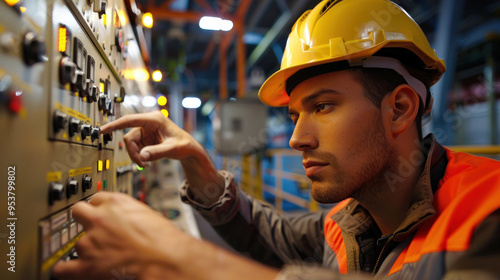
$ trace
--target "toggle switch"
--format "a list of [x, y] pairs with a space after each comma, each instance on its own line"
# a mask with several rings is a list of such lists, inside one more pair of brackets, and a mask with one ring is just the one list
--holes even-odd
[[36, 63], [42, 62], [46, 62], [48, 59], [46, 55], [46, 49], [44, 39], [39, 37], [35, 33], [30, 31], [26, 33], [23, 39], [22, 48], [23, 52], [24, 62], [29, 66], [30, 66]]
[[89, 94], [88, 101], [89, 103], [96, 102], [98, 101], [99, 93], [100, 95], [99, 88], [97, 85], [92, 85], [89, 89]]
[[67, 194], [66, 192], [67, 198], [69, 198], [73, 195], [77, 194], [78, 192], [78, 181], [72, 178], [69, 178], [67, 184]]
[[63, 85], [70, 84], [74, 84], [76, 81], [77, 76], [76, 75], [77, 67], [76, 69], [76, 64], [72, 61], [71, 61], [69, 57], [63, 57], [60, 62], [60, 83]]
[[119, 95], [115, 94], [114, 101], [116, 103], [120, 103], [124, 102], [124, 97], [125, 99], [126, 92], [124, 87], [122, 87], [121, 86]]
[[106, 13], [106, 7], [107, 5], [106, 0], [94, 0], [94, 12], [98, 13], [99, 17], [100, 19], [102, 15]]
[[106, 105], [107, 109], [107, 112], [108, 116], [114, 116], [115, 114], [115, 108], [114, 101], [112, 100], [108, 100]]
[[67, 118], [67, 114], [63, 113], [60, 111], [55, 111], [53, 119], [53, 124], [54, 132], [57, 133], [61, 130], [67, 129], [66, 128], [68, 122]]
[[49, 187], [49, 204], [53, 206], [54, 202], [62, 200], [64, 197], [64, 185], [59, 183], [52, 182]]
[[108, 100], [107, 96], [103, 93], [102, 92], [99, 96], [98, 105], [98, 109], [104, 113], [107, 113], [107, 106]]
[[76, 134], [82, 132], [80, 131], [81, 121], [73, 117], [71, 117], [69, 121], [69, 136], [72, 137]]
[[90, 190], [92, 187], [92, 177], [87, 175], [88, 174], [84, 174], [82, 178], [82, 191], [85, 192], [88, 190]]

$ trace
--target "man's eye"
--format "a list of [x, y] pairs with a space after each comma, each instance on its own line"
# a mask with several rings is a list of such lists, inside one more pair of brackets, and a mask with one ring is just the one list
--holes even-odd
[[319, 112], [323, 111], [327, 109], [331, 106], [333, 105], [331, 104], [319, 104], [316, 106], [317, 112]]

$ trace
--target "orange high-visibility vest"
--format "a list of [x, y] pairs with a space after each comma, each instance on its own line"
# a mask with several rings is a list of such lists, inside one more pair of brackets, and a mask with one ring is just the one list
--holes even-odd
[[[500, 209], [500, 162], [486, 158], [463, 153], [456, 153], [446, 148], [446, 154], [448, 162], [445, 172], [434, 195], [433, 205], [437, 212], [434, 216], [427, 218], [423, 223], [419, 224], [414, 234], [404, 241], [399, 243], [383, 261], [382, 265], [376, 274], [382, 276], [389, 276], [388, 279], [394, 278], [409, 279], [440, 279], [460, 255], [458, 253], [468, 250], [475, 229], [485, 218], [496, 210]], [[339, 272], [347, 274], [347, 262], [357, 260], [349, 260], [346, 251], [353, 248], [346, 248], [342, 234], [342, 230], [339, 226], [331, 217], [345, 207], [349, 200], [349, 198], [334, 207], [327, 216], [325, 220], [325, 240], [335, 254]]]

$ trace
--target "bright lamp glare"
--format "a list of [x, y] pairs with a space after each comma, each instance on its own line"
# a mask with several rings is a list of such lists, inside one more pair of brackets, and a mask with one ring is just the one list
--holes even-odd
[[162, 79], [162, 75], [161, 71], [157, 70], [155, 71], [154, 71], [152, 75], [153, 81], [158, 82], [160, 82]]
[[199, 108], [201, 105], [201, 101], [199, 98], [195, 97], [185, 97], [182, 102], [182, 106], [185, 108], [189, 108], [194, 109]]
[[142, 105], [145, 107], [154, 107], [156, 104], [156, 98], [152, 96], [145, 96], [142, 100]]
[[221, 30], [224, 31], [230, 31], [233, 27], [233, 22], [229, 20], [222, 20], [221, 25]]
[[219, 31], [217, 30], [227, 31], [231, 30], [233, 26], [233, 22], [229, 20], [224, 20], [218, 17], [215, 17], [205, 16], [200, 19], [199, 24], [200, 28], [207, 30], [212, 30]]
[[144, 13], [142, 19], [143, 26], [147, 28], [152, 28], [153, 24], [153, 17], [151, 13], [147, 12], [148, 13]]

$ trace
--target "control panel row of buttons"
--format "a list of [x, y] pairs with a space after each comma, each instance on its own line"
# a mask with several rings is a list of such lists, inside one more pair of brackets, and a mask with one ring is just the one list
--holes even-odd
[[[72, 137], [76, 135], [80, 135], [82, 141], [83, 141], [90, 137], [91, 142], [95, 142], [95, 140], [99, 139], [100, 131], [100, 127], [93, 127], [91, 124], [85, 123], [81, 120], [71, 116], [56, 109], [53, 116], [53, 125], [54, 133], [67, 130], [69, 137]], [[103, 139], [104, 145], [107, 145], [113, 138], [112, 132], [107, 134], [104, 134]]]
[[[60, 61], [59, 78], [62, 86], [69, 85], [71, 90], [90, 103], [98, 102], [98, 109], [108, 116], [114, 116], [115, 112], [115, 103], [120, 103], [124, 101], [125, 95], [125, 89], [120, 87], [119, 93], [115, 94], [113, 98], [111, 96], [111, 83], [109, 79], [100, 80], [98, 83], [95, 78], [95, 60], [92, 56], [88, 54], [81, 40], [76, 37], [72, 38], [71, 32], [66, 26], [61, 24], [59, 28], [58, 49], [62, 56]], [[74, 51], [71, 53], [71, 48]]]
[[66, 209], [40, 221], [39, 223], [40, 235], [40, 246], [42, 261], [44, 261], [48, 259], [66, 244], [75, 238], [79, 233], [83, 232], [84, 229], [82, 225], [73, 220], [71, 209]]

